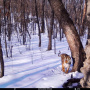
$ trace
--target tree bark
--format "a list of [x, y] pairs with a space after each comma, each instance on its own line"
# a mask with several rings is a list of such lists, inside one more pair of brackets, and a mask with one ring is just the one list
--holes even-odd
[[54, 13], [55, 12], [51, 11], [51, 19], [50, 24], [49, 35], [49, 39], [48, 46], [48, 50], [52, 50], [52, 35], [53, 29], [54, 17]]
[[45, 0], [42, 0], [42, 24], [41, 29], [41, 33], [44, 33], [45, 32], [44, 27], [44, 12]]
[[38, 14], [37, 5], [37, 1], [35, 0], [35, 8], [37, 20], [38, 26], [39, 38], [39, 47], [41, 47], [41, 35], [39, 22]]
[[11, 35], [12, 31], [11, 26], [12, 28], [11, 23], [12, 25], [11, 20], [11, 13], [10, 15], [11, 9], [11, 1], [9, 1], [8, 6], [8, 10], [9, 14], [8, 19], [8, 29], [7, 27], [8, 35], [8, 40], [11, 41]]
[[5, 26], [4, 30], [5, 28], [4, 34], [5, 32], [5, 43], [6, 55], [8, 57], [7, 45], [6, 36], [7, 35], [6, 30], [6, 7], [5, 9], [6, 5], [6, 0], [3, 0], [4, 13], [4, 18]]
[[1, 65], [0, 70], [0, 77], [3, 77], [4, 75], [4, 65], [3, 56], [1, 43], [1, 14], [0, 17], [0, 67]]
[[61, 26], [67, 39], [67, 41], [69, 45], [71, 51], [72, 59], [73, 57], [73, 62], [75, 62], [73, 67], [72, 71], [80, 71], [80, 69], [83, 65], [84, 57], [84, 53], [85, 55], [84, 50], [82, 44], [80, 40], [80, 38], [76, 29], [73, 22], [69, 16], [69, 15], [64, 7], [63, 2], [62, 4], [62, 0], [48, 0], [51, 6], [51, 7], [55, 14], [58, 19]]
[[[85, 0], [86, 4], [86, 8], [87, 6], [86, 11], [86, 21], [88, 28], [88, 34], [87, 39], [90, 39], [90, 0]], [[87, 46], [88, 44], [88, 40], [86, 44]]]

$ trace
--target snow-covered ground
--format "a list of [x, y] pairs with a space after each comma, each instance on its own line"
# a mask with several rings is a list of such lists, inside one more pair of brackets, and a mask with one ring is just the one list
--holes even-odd
[[[1, 78], [0, 79], [0, 88], [62, 88], [63, 83], [67, 81], [67, 79], [69, 79], [71, 78], [71, 74], [73, 74], [73, 77], [79, 78], [84, 76], [83, 75], [82, 73], [75, 72], [66, 74], [61, 71], [61, 59], [58, 55], [59, 49], [62, 53], [66, 53], [70, 55], [71, 56], [70, 50], [68, 50], [68, 44], [66, 40], [66, 38], [63, 38], [61, 42], [59, 40], [59, 35], [58, 38], [56, 40], [56, 55], [54, 52], [54, 39], [53, 42], [53, 50], [49, 51], [47, 51], [48, 43], [48, 39], [47, 34], [42, 34], [42, 44], [41, 48], [39, 47], [38, 46], [38, 35], [32, 35], [31, 41], [27, 39], [28, 41], [29, 42], [25, 45], [20, 45], [20, 43], [18, 43], [18, 40], [19, 38], [20, 41], [21, 37], [17, 38], [17, 34], [13, 34], [12, 41], [12, 42], [8, 42], [8, 44], [9, 46], [9, 43], [12, 44], [13, 48], [12, 49], [12, 57], [6, 58], [5, 53], [5, 49], [3, 44], [3, 48], [4, 57], [5, 69], [5, 76]], [[83, 46], [85, 46], [86, 40], [86, 35], [83, 40]], [[72, 64], [71, 66], [70, 70], [72, 68]], [[4, 43], [4, 41], [1, 42]], [[9, 52], [9, 49], [8, 50]]]

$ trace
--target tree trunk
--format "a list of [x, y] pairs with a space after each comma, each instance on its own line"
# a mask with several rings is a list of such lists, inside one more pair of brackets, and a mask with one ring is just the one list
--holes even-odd
[[[86, 15], [87, 19], [86, 20], [88, 28], [88, 34], [87, 39], [90, 39], [90, 0], [85, 0], [86, 2], [86, 7], [87, 7], [86, 11]], [[88, 45], [88, 40], [86, 44]]]
[[53, 10], [55, 14], [58, 19], [61, 26], [67, 39], [67, 41], [69, 45], [71, 52], [72, 57], [74, 62], [75, 62], [73, 67], [72, 71], [80, 71], [80, 69], [83, 65], [84, 57], [84, 53], [85, 55], [84, 50], [82, 44], [80, 40], [80, 38], [76, 29], [73, 22], [69, 16], [69, 15], [64, 7], [63, 2], [62, 4], [62, 0], [49, 0], [49, 4], [50, 2], [51, 7]]
[[1, 35], [0, 38], [0, 67], [1, 65], [0, 69], [1, 67], [0, 73], [0, 77], [3, 77], [4, 75], [4, 65], [3, 56], [1, 43]]
[[86, 57], [85, 62], [82, 64], [84, 64], [82, 68], [80, 69], [84, 76], [80, 81], [80, 85], [81, 84], [83, 88], [90, 88], [90, 39], [88, 39], [88, 45], [86, 45], [85, 49]]
[[51, 11], [51, 19], [50, 24], [49, 35], [49, 39], [48, 46], [48, 50], [52, 50], [52, 35], [53, 29], [54, 17], [54, 13], [55, 12]]
[[25, 45], [26, 41], [26, 34], [25, 23], [26, 25], [25, 18], [25, 12], [26, 14], [25, 9], [25, 0], [21, 0], [21, 16], [22, 14], [21, 20], [21, 24], [23, 36], [23, 45]]
[[6, 13], [6, 8], [5, 10], [6, 4], [6, 0], [3, 0], [4, 12], [4, 18], [5, 26], [4, 30], [5, 28], [4, 34], [5, 32], [5, 43], [6, 55], [8, 57], [7, 45], [6, 36], [7, 35], [6, 30], [6, 15], [5, 17]]
[[11, 41], [11, 33], [12, 33], [11, 29], [12, 31], [11, 26], [12, 28], [11, 23], [11, 13], [10, 15], [11, 9], [11, 2], [10, 0], [7, 6], [8, 6], [8, 14], [9, 12], [8, 19], [8, 25], [7, 29], [8, 33], [8, 40]]
[[87, 44], [85, 48], [86, 58], [84, 63], [82, 64], [84, 64], [82, 68], [81, 67], [81, 72], [82, 72], [84, 76], [80, 81], [81, 86], [84, 88], [90, 88], [90, 0], [85, 0], [86, 6], [87, 7], [85, 11], [86, 11], [85, 14], [86, 12], [86, 17], [87, 17], [86, 21], [88, 28], [88, 32], [87, 43], [85, 44]]
[[1, 43], [1, 14], [0, 16], [0, 77], [3, 77], [4, 75], [4, 65], [3, 56]]
[[39, 47], [41, 47], [41, 35], [40, 28], [38, 15], [37, 4], [36, 0], [35, 1], [35, 8], [37, 20], [38, 25], [39, 37]]
[[42, 24], [41, 29], [41, 33], [42, 33], [46, 32], [44, 30], [44, 10], [45, 0], [42, 0]]

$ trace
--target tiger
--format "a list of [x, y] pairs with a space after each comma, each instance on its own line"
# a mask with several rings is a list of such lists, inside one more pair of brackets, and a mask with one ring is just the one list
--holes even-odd
[[59, 50], [58, 56], [61, 57], [62, 65], [62, 71], [66, 73], [69, 73], [69, 71], [71, 63], [71, 57], [68, 55], [64, 53], [62, 55], [60, 51]]

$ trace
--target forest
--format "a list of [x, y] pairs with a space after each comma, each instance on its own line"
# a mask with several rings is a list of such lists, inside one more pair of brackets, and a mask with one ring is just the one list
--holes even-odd
[[[90, 6], [89, 8], [90, 1], [88, 0], [0, 0], [0, 88], [11, 88], [9, 87], [16, 88], [64, 88], [65, 83], [69, 79], [74, 80], [69, 82], [73, 83], [78, 82], [75, 87], [90, 88], [90, 31], [90, 27], [89, 22], [90, 24]], [[70, 55], [72, 59], [72, 60], [69, 73], [67, 74], [61, 71], [61, 58], [57, 56], [59, 51], [62, 53], [66, 53]], [[56, 84], [51, 80], [53, 79], [57, 80]], [[62, 80], [58, 78], [60, 78], [61, 76], [63, 80], [63, 86], [62, 84]], [[21, 82], [26, 82], [26, 84], [25, 84]], [[49, 83], [52, 82], [52, 85]], [[77, 76], [78, 73], [78, 78]], [[66, 77], [65, 79], [63, 78]]]

